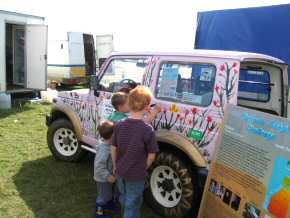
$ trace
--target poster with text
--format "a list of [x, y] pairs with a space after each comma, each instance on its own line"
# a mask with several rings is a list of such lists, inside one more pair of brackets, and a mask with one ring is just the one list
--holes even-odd
[[159, 97], [176, 97], [176, 92], [178, 77], [178, 70], [177, 68], [173, 68], [169, 67], [171, 68], [164, 68], [162, 74], [162, 78], [159, 93]]
[[199, 218], [290, 218], [290, 120], [269, 114], [236, 106], [229, 105], [217, 142], [216, 151], [211, 166], [207, 180], [199, 213]]

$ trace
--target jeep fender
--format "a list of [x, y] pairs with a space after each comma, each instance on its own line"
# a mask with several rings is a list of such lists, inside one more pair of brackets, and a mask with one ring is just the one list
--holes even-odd
[[178, 133], [172, 132], [170, 132], [166, 130], [160, 130], [156, 131], [156, 137], [158, 142], [162, 142], [173, 145], [186, 154], [193, 163], [198, 167], [204, 167], [208, 166], [206, 161], [202, 155], [198, 150], [192, 143], [191, 141], [182, 135]]
[[60, 111], [66, 115], [69, 119], [73, 126], [76, 136], [79, 141], [82, 141], [83, 135], [82, 133], [81, 122], [79, 118], [75, 112], [69, 107], [65, 105], [54, 105], [52, 108], [52, 116], [55, 112]]

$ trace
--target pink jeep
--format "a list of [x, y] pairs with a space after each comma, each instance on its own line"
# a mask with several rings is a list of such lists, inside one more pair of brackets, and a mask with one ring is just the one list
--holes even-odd
[[155, 129], [161, 152], [151, 169], [145, 192], [145, 198], [156, 212], [167, 217], [183, 217], [193, 209], [198, 209], [200, 195], [206, 177], [206, 173], [212, 157], [215, 145], [215, 140], [224, 116], [224, 109], [226, 104], [230, 103], [262, 111], [280, 116], [287, 116], [288, 90], [287, 65], [279, 59], [261, 54], [220, 51], [197, 50], [191, 53], [117, 53], [108, 58], [97, 75], [91, 78], [90, 89], [60, 92], [57, 99], [55, 99], [51, 113], [47, 118], [48, 131], [47, 136], [48, 145], [53, 155], [58, 159], [69, 161], [78, 161], [83, 157], [86, 151], [93, 151], [98, 139], [97, 126], [101, 120], [106, 118], [113, 110], [110, 101], [112, 94], [124, 87], [131, 89], [141, 84], [149, 87], [154, 94], [153, 103], [161, 104], [162, 110], [151, 124]]

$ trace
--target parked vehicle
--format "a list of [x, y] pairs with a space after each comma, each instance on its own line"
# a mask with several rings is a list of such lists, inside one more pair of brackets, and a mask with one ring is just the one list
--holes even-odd
[[288, 91], [287, 66], [282, 60], [261, 54], [237, 52], [197, 50], [191, 53], [116, 53], [107, 59], [97, 76], [91, 78], [90, 89], [60, 92], [53, 105], [51, 113], [47, 118], [48, 131], [47, 136], [48, 145], [53, 155], [58, 159], [72, 162], [80, 160], [84, 155], [86, 150], [93, 151], [98, 139], [97, 127], [101, 120], [106, 118], [113, 110], [110, 100], [113, 93], [124, 87], [133, 88], [141, 84], [150, 88], [154, 94], [153, 102], [161, 105], [162, 110], [151, 124], [155, 129], [160, 148], [160, 152], [155, 162], [151, 168], [145, 190], [145, 198], [156, 212], [167, 217], [182, 217], [193, 210], [197, 211], [199, 204], [199, 196], [202, 190], [208, 168], [213, 155], [217, 134], [221, 126], [227, 104], [233, 104], [258, 110], [284, 117], [289, 114], [288, 101]]
[[47, 27], [44, 23], [45, 21], [44, 17], [30, 15], [0, 10], [0, 56], [1, 60], [0, 67], [0, 107], [11, 107], [11, 95], [17, 93], [22, 94], [24, 93], [31, 94], [32, 90], [41, 90], [46, 89], [47, 67], [46, 69], [47, 55]]
[[197, 25], [195, 41], [195, 49], [231, 50], [240, 51], [261, 53], [273, 56], [283, 60], [290, 65], [289, 44], [290, 46], [290, 29], [284, 27], [288, 25], [288, 21], [290, 18], [290, 4], [283, 4], [281, 5], [277, 5], [249, 8], [230, 9], [199, 12], [197, 18]]
[[86, 34], [78, 32], [67, 32], [67, 39], [53, 40], [49, 40], [48, 51], [49, 55], [48, 62], [48, 79], [63, 84], [70, 85], [83, 84], [88, 82], [88, 78], [96, 73], [95, 51], [94, 38], [92, 34]]

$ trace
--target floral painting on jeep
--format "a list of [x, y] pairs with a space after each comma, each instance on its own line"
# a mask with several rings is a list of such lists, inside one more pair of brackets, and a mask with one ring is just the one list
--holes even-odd
[[107, 106], [107, 102], [111, 103], [110, 102], [111, 94], [103, 92], [101, 93], [100, 97], [96, 97], [92, 94], [88, 93], [84, 94], [76, 92], [61, 92], [58, 96], [58, 102], [55, 104], [60, 104], [60, 105], [64, 104], [70, 107], [75, 111], [79, 118], [81, 122], [82, 127], [83, 135], [96, 139], [98, 136], [97, 126], [98, 126], [104, 112], [104, 110], [111, 110], [111, 106]]
[[152, 76], [155, 69], [157, 65], [157, 63], [159, 59], [159, 57], [151, 57], [151, 58], [148, 65], [147, 65], [146, 69], [146, 73], [144, 75], [143, 81], [143, 85], [149, 87], [153, 84], [153, 76]]
[[237, 86], [239, 67], [237, 62], [230, 63], [226, 62], [219, 65], [214, 89], [212, 104], [208, 107], [186, 106], [182, 106], [175, 103], [171, 104], [166, 108], [163, 104], [162, 106], [162, 110], [152, 124], [155, 130], [160, 129], [165, 129], [177, 132], [185, 136], [194, 143], [203, 155], [209, 160], [211, 159], [210, 155], [212, 154], [211, 150], [213, 149], [213, 143], [218, 131], [224, 115], [224, 111], [226, 103], [235, 103], [233, 97], [237, 91]]
[[[202, 155], [209, 161], [213, 155], [214, 143], [225, 112], [225, 106], [229, 103], [236, 104], [236, 95], [238, 83], [239, 62], [215, 62], [216, 69], [215, 80], [213, 80], [212, 97], [211, 105], [205, 106], [196, 106], [193, 104], [185, 104], [172, 101], [160, 101], [161, 109], [156, 118], [152, 123], [155, 130], [164, 129], [172, 131], [181, 134], [191, 141], [199, 150]], [[97, 126], [101, 120], [106, 118], [113, 110], [110, 100], [112, 93], [100, 91], [97, 98], [92, 91], [86, 90], [87, 91], [60, 92], [56, 104], [69, 106], [77, 114], [81, 122], [81, 127], [83, 132], [83, 136], [87, 139], [89, 144], [94, 144], [98, 136]], [[147, 68], [146, 74], [143, 79], [143, 85], [153, 88], [156, 82], [156, 78], [152, 75], [155, 71], [158, 58], [151, 58], [151, 61]]]

